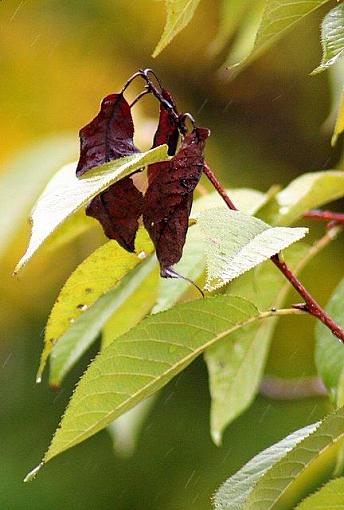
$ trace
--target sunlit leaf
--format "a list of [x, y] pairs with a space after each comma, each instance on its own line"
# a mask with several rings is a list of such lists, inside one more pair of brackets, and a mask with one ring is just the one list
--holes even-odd
[[286, 510], [292, 508], [313, 490], [326, 481], [331, 475], [336, 465], [337, 455], [344, 436], [344, 408], [340, 408], [332, 414], [328, 415], [314, 432], [304, 439], [260, 478], [245, 503], [245, 510], [265, 510], [275, 508]]
[[341, 3], [329, 11], [323, 19], [321, 29], [321, 36], [323, 51], [323, 55], [321, 65], [314, 70], [312, 74], [315, 74], [324, 70], [334, 64], [343, 56], [344, 48], [344, 4]]
[[77, 145], [70, 136], [56, 136], [42, 141], [20, 152], [17, 157], [5, 164], [0, 176], [0, 200], [2, 211], [0, 218], [0, 257], [6, 251], [24, 223], [35, 201], [50, 178], [62, 165], [75, 158], [78, 149]]
[[[59, 295], [49, 317], [45, 332], [45, 344], [37, 376], [39, 381], [46, 362], [54, 344], [62, 336], [78, 317], [82, 314], [101, 296], [117, 284], [133, 268], [143, 260], [136, 254], [129, 253], [113, 241], [109, 241], [94, 252], [78, 266], [66, 282]], [[151, 253], [153, 249], [152, 245], [145, 231], [141, 229], [138, 236], [137, 243], [138, 252]]]
[[[51, 386], [56, 387], [60, 385], [63, 378], [90, 346], [100, 333], [104, 325], [117, 310], [116, 316], [108, 327], [108, 343], [137, 323], [147, 312], [147, 301], [136, 303], [131, 300], [136, 292], [143, 289], [153, 296], [150, 302], [150, 309], [153, 304], [158, 281], [158, 273], [155, 269], [156, 261], [151, 257], [146, 261], [132, 270], [112, 289], [101, 297], [81, 315], [74, 322], [55, 344], [50, 354], [50, 367], [49, 382]], [[117, 328], [116, 319], [121, 322]]]
[[[105, 427], [115, 419], [162, 387], [189, 364], [207, 348], [239, 328], [257, 320], [262, 320], [272, 316], [273, 312], [259, 313], [255, 306], [248, 301], [238, 297], [228, 296], [218, 296], [198, 300], [178, 305], [170, 310], [149, 316], [123, 336], [119, 337], [98, 355], [82, 377], [75, 391], [61, 423], [45, 456], [44, 462], [86, 439]], [[280, 310], [280, 314], [299, 313], [295, 310]]]
[[[223, 432], [228, 425], [250, 405], [257, 394], [264, 370], [273, 334], [277, 324], [278, 316], [267, 321], [256, 322], [233, 333], [228, 342], [226, 338], [206, 351], [205, 358], [208, 368], [211, 399], [211, 417], [210, 422], [212, 438], [217, 445], [221, 444]], [[252, 271], [233, 281], [226, 291], [232, 295], [239, 295], [253, 302], [261, 309], [282, 308], [291, 287], [281, 273], [273, 268], [269, 260]], [[310, 247], [302, 242], [287, 249], [284, 255], [288, 264], [297, 273], [306, 262]]]
[[55, 230], [49, 238], [46, 243], [46, 249], [50, 251], [57, 249], [61, 247], [70, 242], [85, 232], [93, 228], [98, 226], [96, 221], [94, 219], [87, 216], [86, 215], [84, 210], [81, 209], [75, 213], [71, 216]]
[[304, 17], [328, 2], [330, 0], [272, 0], [266, 2], [266, 6], [262, 18], [256, 37], [254, 47], [250, 54], [241, 64], [246, 65], [259, 56], [265, 51], [290, 29], [297, 23], [301, 21]]
[[153, 53], [152, 57], [157, 57], [162, 50], [169, 44], [176, 35], [188, 25], [192, 18], [196, 9], [201, 1], [199, 0], [165, 0], [167, 15], [166, 22], [163, 33], [160, 40]]
[[232, 211], [225, 208], [219, 208], [202, 212], [199, 219], [199, 224], [205, 238], [205, 247], [207, 259], [207, 290], [213, 290], [230, 281], [268, 259], [273, 255], [286, 248], [306, 235], [308, 229], [300, 228], [291, 229], [280, 227], [272, 227], [260, 220], [238, 211]]
[[45, 190], [38, 200], [32, 214], [32, 230], [30, 242], [27, 251], [16, 267], [16, 272], [20, 270], [60, 224], [67, 220], [71, 215], [86, 204], [92, 198], [111, 184], [139, 169], [151, 163], [167, 159], [166, 146], [164, 145], [143, 153], [136, 154], [101, 165], [90, 171], [80, 179], [75, 176], [76, 164], [74, 163], [65, 166], [52, 178]]
[[337, 112], [337, 117], [333, 135], [331, 140], [331, 144], [333, 147], [336, 143], [340, 135], [344, 130], [344, 91], [343, 91], [341, 96], [338, 113]]
[[344, 171], [328, 170], [330, 171], [316, 172], [304, 174], [294, 180], [284, 189], [276, 195], [274, 203], [268, 204], [267, 208], [270, 207], [271, 211], [264, 211], [271, 223], [279, 225], [287, 225], [291, 224], [301, 217], [307, 210], [318, 207], [324, 204], [338, 199], [344, 196]]
[[[342, 394], [344, 390], [344, 387], [339, 387], [339, 383], [344, 384], [343, 378], [341, 376], [343, 371], [344, 363], [344, 348], [342, 343], [318, 320], [315, 332], [316, 337], [315, 360], [318, 371], [330, 393], [334, 402], [337, 402], [338, 392]], [[344, 278], [334, 292], [326, 308], [330, 316], [339, 324], [344, 327]]]
[[217, 491], [214, 498], [214, 505], [216, 510], [244, 510], [247, 499], [259, 479], [277, 462], [290, 451], [303, 439], [316, 430], [316, 425], [311, 425], [294, 432], [279, 442], [273, 445], [260, 453], [252, 459], [239, 471], [227, 480]]
[[297, 506], [295, 510], [344, 510], [344, 478], [339, 478], [329, 482], [317, 492], [306, 499]]

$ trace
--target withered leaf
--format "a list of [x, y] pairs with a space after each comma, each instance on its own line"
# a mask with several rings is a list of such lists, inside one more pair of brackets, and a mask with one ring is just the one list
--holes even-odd
[[[78, 178], [93, 167], [127, 155], [139, 152], [133, 142], [134, 128], [129, 105], [122, 94], [112, 94], [103, 99], [100, 112], [90, 123], [80, 130], [81, 151], [76, 173]], [[114, 184], [91, 201], [86, 210], [87, 215], [95, 218], [100, 222], [107, 237], [115, 240], [124, 248], [130, 252], [134, 251], [135, 238], [138, 227], [138, 220], [143, 211], [143, 195], [135, 186], [130, 176], [128, 176]]]
[[203, 154], [206, 139], [209, 135], [209, 130], [205, 128], [195, 128], [192, 132], [186, 135], [177, 154], [167, 164], [159, 165], [159, 172], [155, 172], [150, 181], [145, 197], [143, 217], [144, 224], [155, 246], [161, 270], [161, 276], [166, 277], [173, 275], [171, 267], [179, 261], [181, 257], [188, 227], [188, 221], [191, 209], [193, 197], [193, 192], [199, 181], [204, 167], [204, 158]]

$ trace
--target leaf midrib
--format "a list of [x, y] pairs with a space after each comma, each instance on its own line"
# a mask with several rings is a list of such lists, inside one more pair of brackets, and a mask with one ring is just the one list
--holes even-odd
[[[100, 421], [98, 421], [96, 426], [93, 425], [74, 438], [73, 440], [66, 443], [64, 448], [58, 450], [64, 451], [80, 442], [83, 436], [87, 435], [93, 429], [102, 429], [98, 426], [106, 425], [111, 416], [115, 414], [128, 404], [130, 401], [134, 400], [147, 391], [150, 387], [154, 386], [171, 373], [175, 372], [180, 366], [182, 366], [188, 362], [192, 362], [199, 354], [226, 336], [237, 330], [258, 320], [262, 320], [271, 317], [301, 312], [298, 310], [278, 310], [274, 312], [270, 311], [262, 312], [258, 315], [241, 322], [217, 335], [185, 357], [160, 375], [155, 378], [154, 381], [147, 384], [118, 406], [113, 410], [105, 415]], [[45, 463], [59, 453], [55, 453], [52, 457], [48, 455], [49, 449], [44, 459]]]

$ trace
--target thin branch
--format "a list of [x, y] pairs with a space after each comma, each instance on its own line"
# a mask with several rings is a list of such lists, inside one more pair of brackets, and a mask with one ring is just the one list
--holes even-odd
[[[303, 299], [305, 303], [301, 305], [296, 305], [297, 308], [306, 312], [317, 318], [326, 326], [330, 329], [332, 333], [344, 343], [344, 329], [334, 322], [332, 318], [327, 313], [312, 296], [291, 270], [285, 262], [281, 260], [278, 254], [277, 254], [270, 258], [276, 266], [283, 274]], [[205, 163], [204, 172], [216, 190], [223, 199], [230, 210], [238, 210], [229, 197], [226, 191], [209, 166]]]
[[342, 213], [338, 213], [330, 211], [316, 210], [311, 210], [307, 212], [306, 212], [303, 217], [308, 219], [321, 220], [319, 221], [333, 222], [337, 224], [343, 224], [344, 226], [344, 214]]

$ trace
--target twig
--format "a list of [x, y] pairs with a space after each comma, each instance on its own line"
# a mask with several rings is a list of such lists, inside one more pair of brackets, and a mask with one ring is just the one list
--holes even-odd
[[[285, 262], [281, 260], [278, 254], [277, 254], [270, 258], [276, 266], [283, 274], [303, 299], [304, 299], [305, 303], [300, 305], [295, 305], [296, 308], [307, 312], [317, 318], [330, 329], [332, 333], [344, 343], [344, 329], [334, 322], [332, 318], [327, 313], [316, 301], [298, 279]], [[238, 210], [229, 197], [226, 191], [209, 166], [205, 163], [204, 172], [216, 190], [223, 199], [230, 210]]]
[[304, 218], [317, 220], [329, 222], [333, 222], [337, 224], [344, 224], [344, 214], [342, 213], [338, 213], [330, 211], [316, 210], [310, 210], [303, 215]]

